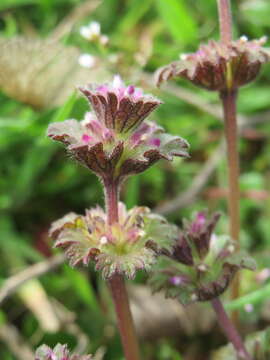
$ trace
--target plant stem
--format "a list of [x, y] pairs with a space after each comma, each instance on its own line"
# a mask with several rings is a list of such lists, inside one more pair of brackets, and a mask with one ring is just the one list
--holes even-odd
[[232, 24], [231, 7], [230, 0], [218, 0], [218, 4], [219, 18], [220, 27], [221, 41], [225, 44], [226, 44], [232, 41]]
[[[227, 91], [220, 94], [223, 107], [224, 117], [225, 134], [227, 147], [227, 158], [229, 178], [229, 185], [228, 202], [230, 222], [230, 236], [235, 243], [238, 250], [240, 247], [239, 237], [240, 229], [240, 200], [239, 177], [239, 164], [238, 141], [236, 109], [236, 101], [237, 95], [236, 91]], [[232, 286], [232, 299], [235, 299], [239, 297], [240, 278], [238, 272], [235, 276]], [[236, 325], [238, 318], [238, 312], [236, 311], [232, 315]]]
[[225, 133], [227, 148], [227, 157], [229, 177], [229, 189], [228, 200], [230, 220], [230, 232], [231, 238], [235, 241], [238, 248], [239, 248], [239, 238], [240, 226], [239, 205], [240, 198], [239, 181], [239, 164], [238, 141], [237, 123], [236, 114], [236, 96], [237, 96], [235, 91], [229, 91], [231, 92], [222, 93], [221, 98], [223, 107], [224, 117], [224, 121]]
[[118, 325], [124, 350], [126, 360], [140, 360], [139, 348], [132, 317], [129, 304], [128, 296], [125, 285], [123, 277], [120, 275], [114, 275], [109, 282], [112, 295], [118, 320]]
[[[239, 204], [240, 200], [239, 181], [239, 156], [237, 146], [237, 122], [236, 109], [237, 91], [231, 89], [232, 76], [231, 71], [230, 64], [227, 64], [227, 90], [220, 93], [223, 108], [225, 128], [225, 132], [227, 147], [227, 157], [229, 177], [229, 189], [228, 202], [230, 221], [230, 236], [236, 243], [237, 248], [239, 249], [240, 217], [240, 208]], [[218, 4], [219, 17], [221, 41], [222, 43], [227, 44], [233, 40], [232, 33], [232, 25], [231, 4], [230, 0], [217, 0]], [[239, 274], [236, 274], [232, 287], [232, 299], [236, 299], [239, 295], [240, 279]], [[238, 313], [236, 310], [232, 315], [235, 323], [238, 321]]]
[[113, 181], [107, 180], [109, 181], [104, 182], [105, 191], [105, 195], [106, 211], [108, 219], [108, 224], [110, 225], [116, 222], [118, 222], [118, 208], [119, 188], [119, 183], [115, 181], [111, 180]]
[[213, 308], [217, 316], [218, 322], [223, 331], [227, 338], [232, 344], [236, 351], [238, 358], [242, 360], [252, 360], [252, 358], [249, 353], [248, 353], [242, 340], [238, 332], [232, 323], [227, 315], [221, 302], [219, 298], [216, 298], [211, 301], [212, 305]]
[[[140, 360], [139, 346], [131, 313], [127, 291], [123, 277], [119, 274], [115, 274], [108, 281], [116, 311], [118, 326], [126, 360]], [[118, 213], [118, 206], [119, 184], [118, 182], [108, 181], [104, 183], [105, 190], [106, 212], [107, 210], [108, 224], [110, 225], [118, 221], [119, 218]]]

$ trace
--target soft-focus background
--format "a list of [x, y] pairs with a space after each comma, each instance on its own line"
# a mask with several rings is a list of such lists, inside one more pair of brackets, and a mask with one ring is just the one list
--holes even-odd
[[[0, 0], [0, 221], [0, 360], [29, 360], [33, 358], [33, 349], [43, 343], [51, 345], [61, 342], [80, 352], [90, 352], [97, 355], [94, 359], [118, 360], [123, 358], [112, 307], [105, 284], [92, 269], [74, 270], [62, 264], [49, 272], [16, 288], [25, 275], [30, 277], [52, 265], [46, 260], [53, 255], [54, 262], [61, 263], [62, 257], [56, 258], [47, 231], [51, 222], [70, 211], [83, 212], [86, 207], [103, 203], [102, 188], [94, 175], [69, 159], [61, 145], [51, 142], [45, 135], [48, 123], [72, 117], [80, 120], [89, 106], [76, 92], [76, 85], [111, 80], [114, 73], [120, 73], [127, 82], [136, 84], [160, 97], [165, 103], [151, 117], [172, 133], [186, 138], [191, 143], [191, 158], [187, 160], [178, 159], [171, 163], [160, 162], [145, 173], [130, 179], [123, 189], [122, 198], [130, 207], [135, 204], [146, 205], [168, 216], [171, 221], [181, 224], [182, 218], [191, 215], [195, 210], [207, 208], [211, 211], [220, 209], [225, 212], [218, 231], [226, 233], [228, 226], [225, 197], [226, 179], [226, 165], [222, 143], [223, 130], [217, 95], [196, 89], [183, 81], [172, 82], [158, 90], [153, 87], [153, 73], [159, 67], [178, 58], [179, 54], [195, 50], [199, 42], [218, 37], [216, 0], [89, 0]], [[239, 108], [241, 128], [241, 198], [242, 244], [257, 258], [258, 268], [255, 274], [244, 272], [240, 300], [232, 304], [228, 297], [224, 297], [228, 309], [239, 308], [244, 333], [265, 329], [270, 323], [270, 261], [270, 203], [269, 199], [270, 181], [270, 65], [264, 67], [260, 77], [254, 84], [242, 89], [239, 95]], [[226, 342], [218, 330], [208, 304], [184, 309], [174, 301], [165, 301], [162, 296], [152, 297], [146, 285], [146, 276], [140, 273], [130, 287], [132, 307], [146, 360], [199, 360], [220, 359], [211, 353]], [[235, 36], [261, 37], [270, 33], [270, 2], [266, 0], [233, 0]], [[101, 33], [88, 40], [80, 34], [81, 27], [92, 21], [100, 22]], [[28, 268], [26, 272], [6, 282], [7, 278]], [[28, 266], [41, 262], [41, 266], [33, 269]]]

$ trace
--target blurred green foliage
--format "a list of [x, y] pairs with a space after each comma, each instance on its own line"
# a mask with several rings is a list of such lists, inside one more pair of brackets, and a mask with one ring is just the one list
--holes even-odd
[[[37, 109], [6, 95], [4, 91], [0, 93], [0, 213], [0, 284], [13, 273], [52, 254], [51, 243], [47, 236], [48, 224], [70, 211], [82, 212], [97, 203], [103, 204], [102, 188], [95, 176], [71, 160], [60, 145], [52, 143], [45, 135], [48, 123], [72, 117], [81, 119], [89, 105], [72, 90], [61, 107]], [[199, 42], [218, 37], [216, 1], [172, 0], [105, 0], [92, 14], [82, 17], [61, 40], [66, 46], [75, 46], [82, 52], [89, 52], [99, 58], [111, 73], [120, 72], [128, 82], [132, 80], [144, 86], [146, 73], [152, 74], [158, 67], [177, 59], [180, 53], [194, 51]], [[170, 164], [161, 162], [143, 174], [129, 179], [122, 190], [122, 198], [130, 207], [136, 204], [156, 207], [186, 191], [222, 138], [222, 123], [199, 108], [186, 103], [177, 96], [162, 90], [151, 89], [165, 103], [152, 117], [170, 132], [186, 138], [191, 143], [191, 159], [183, 161], [179, 159]], [[269, 117], [270, 65], [264, 67], [260, 78], [253, 84], [242, 90], [239, 95], [239, 111], [257, 122], [245, 130], [240, 144], [242, 201], [241, 205], [242, 243], [257, 258], [259, 270], [269, 266], [270, 228], [270, 167]], [[43, 276], [40, 281], [49, 297], [55, 299], [76, 315], [76, 323], [81, 331], [90, 337], [89, 351], [93, 352], [104, 343], [107, 349], [105, 359], [120, 360], [122, 355], [119, 339], [112, 322], [111, 309], [104, 309], [104, 286], [95, 272], [72, 270], [65, 265], [55, 272]], [[0, 0], [0, 35], [4, 38], [12, 38], [18, 35], [48, 38], [62, 21], [82, 4], [82, 0]], [[67, 342], [73, 347], [77, 341], [75, 335], [64, 327], [51, 333], [42, 327], [35, 313], [24, 298], [18, 293], [5, 302], [0, 314], [1, 323], [8, 322], [15, 324], [24, 338], [34, 347], [44, 342], [52, 345], [58, 342]], [[235, 23], [235, 35], [261, 36], [270, 32], [270, 2], [266, 0], [239, 0], [232, 3]], [[170, 220], [181, 223], [182, 218], [201, 208], [220, 209], [226, 213], [224, 190], [226, 186], [226, 163], [223, 156], [213, 175], [198, 198], [189, 206], [169, 215]], [[269, 297], [269, 285], [266, 281], [259, 291], [255, 276], [243, 279], [243, 293], [255, 292], [227, 306], [240, 308], [247, 322], [254, 314], [245, 313], [244, 304], [256, 302], [256, 320], [260, 320], [261, 308]], [[186, 351], [184, 341], [178, 343], [173, 339], [163, 339], [144, 344], [145, 358], [159, 360], [181, 360]], [[109, 35], [109, 45], [105, 48], [88, 43], [79, 36], [79, 27], [93, 20], [100, 21], [103, 34]], [[178, 81], [180, 86], [192, 92], [211, 104], [218, 104], [217, 95], [192, 88], [188, 83]], [[10, 350], [0, 339], [1, 360], [15, 359]], [[228, 225], [226, 215], [224, 215], [220, 230], [227, 231]], [[18, 66], [18, 73], [14, 72], [13, 82], [25, 72]], [[199, 341], [202, 347], [202, 339], [191, 338], [188, 343]], [[206, 360], [210, 345], [204, 344]], [[91, 77], [84, 82], [96, 81]], [[117, 62], [110, 62], [110, 58], [116, 58]], [[29, 67], [34, 65], [29, 58]]]

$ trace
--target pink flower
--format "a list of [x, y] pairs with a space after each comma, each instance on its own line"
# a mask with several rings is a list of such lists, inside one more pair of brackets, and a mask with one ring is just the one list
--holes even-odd
[[142, 172], [159, 160], [164, 159], [171, 161], [174, 156], [187, 157], [188, 143], [180, 137], [166, 134], [163, 129], [154, 123], [143, 119], [161, 102], [148, 95], [143, 95], [141, 90], [131, 86], [125, 87], [120, 78], [116, 77], [111, 85], [100, 85], [94, 91], [85, 90], [93, 106], [95, 113], [89, 112], [85, 114], [85, 118], [80, 122], [74, 119], [56, 123], [50, 124], [48, 130], [48, 136], [65, 144], [69, 152], [75, 159], [94, 172], [104, 181], [121, 181], [128, 175]]
[[125, 85], [119, 76], [116, 76], [111, 84], [105, 84], [97, 86], [91, 85], [79, 88], [80, 90], [90, 102], [95, 112], [98, 119], [108, 128], [113, 129], [117, 132], [122, 133], [127, 133], [139, 126], [142, 121], [155, 109], [161, 104], [161, 101], [150, 95], [144, 95], [141, 89], [136, 88], [132, 85], [126, 87]]

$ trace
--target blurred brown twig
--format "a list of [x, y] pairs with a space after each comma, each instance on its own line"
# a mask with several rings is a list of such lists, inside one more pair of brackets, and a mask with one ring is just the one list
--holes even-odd
[[18, 273], [8, 278], [4, 283], [0, 289], [0, 304], [8, 297], [14, 293], [19, 287], [27, 281], [34, 278], [38, 277], [48, 272], [53, 270], [63, 263], [66, 257], [62, 254], [51, 257], [48, 259], [32, 265]]
[[0, 325], [0, 339], [10, 350], [13, 355], [15, 355], [17, 360], [33, 360], [34, 358], [34, 354], [31, 349], [22, 337], [16, 327], [6, 322], [6, 323]]

